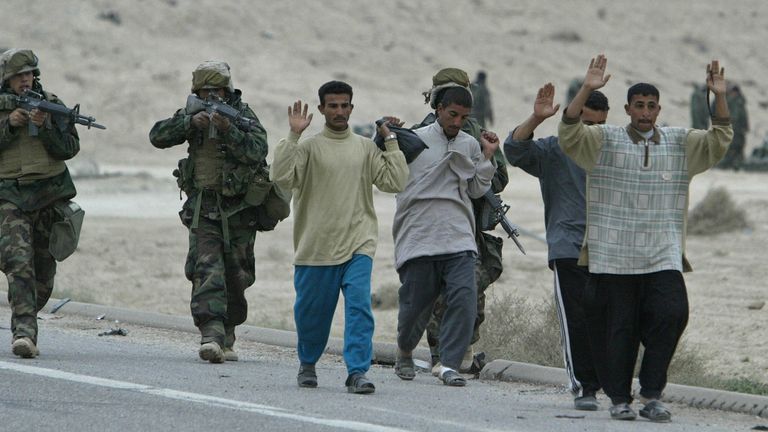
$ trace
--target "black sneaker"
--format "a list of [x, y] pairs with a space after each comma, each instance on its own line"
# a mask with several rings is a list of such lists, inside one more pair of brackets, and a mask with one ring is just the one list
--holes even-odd
[[318, 384], [317, 377], [315, 369], [315, 365], [307, 364], [301, 364], [299, 370], [297, 378], [297, 382], [299, 387], [306, 388], [316, 388]]
[[576, 410], [589, 411], [597, 411], [600, 407], [600, 405], [596, 398], [596, 396], [591, 394], [587, 394], [582, 396], [574, 398], [574, 407]]
[[370, 394], [375, 392], [375, 387], [373, 383], [369, 381], [365, 375], [365, 374], [360, 373], [349, 375], [345, 383], [348, 392], [358, 394]]

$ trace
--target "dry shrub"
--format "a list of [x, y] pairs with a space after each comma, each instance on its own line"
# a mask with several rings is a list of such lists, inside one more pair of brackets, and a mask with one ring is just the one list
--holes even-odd
[[688, 225], [688, 233], [692, 235], [711, 235], [745, 229], [749, 226], [746, 217], [745, 211], [736, 207], [727, 190], [723, 187], [718, 187], [709, 190], [707, 194], [702, 201], [697, 204], [690, 213]]
[[[485, 351], [488, 360], [501, 359], [563, 368], [561, 343], [558, 318], [553, 300], [534, 302], [507, 293], [499, 298], [491, 294], [486, 310], [486, 320], [481, 328], [481, 338], [477, 345], [478, 350]], [[708, 372], [707, 364], [712, 358], [691, 346], [683, 339], [679, 343], [668, 371], [668, 382], [686, 385], [711, 388], [760, 395], [768, 395], [768, 385], [757, 378], [736, 377], [732, 378], [724, 378], [713, 375]], [[635, 370], [637, 374], [642, 359], [643, 350], [641, 345]]]
[[490, 293], [486, 309], [486, 319], [481, 328], [481, 336], [477, 349], [485, 352], [489, 360], [500, 359], [532, 363], [548, 366], [563, 367], [559, 325], [555, 306], [553, 301], [532, 302], [512, 294], [506, 294], [500, 297]]
[[372, 307], [375, 309], [387, 310], [396, 309], [399, 307], [398, 292], [400, 284], [393, 282], [381, 284], [375, 292], [373, 292], [371, 297]]

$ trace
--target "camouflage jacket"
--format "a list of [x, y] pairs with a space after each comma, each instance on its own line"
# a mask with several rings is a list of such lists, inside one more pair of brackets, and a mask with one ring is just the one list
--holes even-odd
[[[266, 157], [268, 152], [267, 133], [260, 123], [254, 130], [244, 131], [232, 124], [227, 133], [220, 137], [220, 150], [224, 155], [224, 160], [221, 180], [225, 190], [234, 190], [234, 193], [222, 193], [225, 197], [223, 205], [230, 208], [243, 206], [242, 199], [249, 184], [258, 176], [268, 179]], [[149, 135], [151, 143], [158, 148], [168, 148], [187, 142], [189, 159], [195, 158], [195, 149], [202, 144], [207, 131], [194, 128], [191, 123], [191, 115], [182, 107], [171, 118], [159, 121], [152, 128]], [[240, 111], [242, 116], [259, 121], [247, 104], [241, 102], [241, 91], [236, 89], [227, 102], [231, 106]], [[192, 181], [179, 181], [179, 185], [192, 201], [200, 190]], [[193, 176], [184, 170], [180, 162], [180, 176], [186, 176], [188, 180]], [[194, 164], [185, 164], [190, 167]]]
[[[0, 200], [12, 202], [24, 211], [33, 211], [41, 209], [60, 199], [70, 199], [76, 195], [76, 189], [68, 171], [66, 168], [63, 172], [48, 178], [29, 180], [22, 178], [6, 178], [0, 179]], [[47, 121], [44, 126], [40, 128], [38, 137], [52, 159], [64, 161], [72, 158], [80, 151], [79, 137], [75, 128], [74, 124], [60, 118]], [[16, 141], [27, 137], [28, 131], [27, 127], [15, 128], [10, 126], [8, 115], [16, 108], [12, 92], [4, 87], [0, 92], [0, 158]], [[64, 105], [62, 101], [52, 94], [44, 91], [36, 81], [33, 90], [44, 95], [45, 99], [51, 102]]]

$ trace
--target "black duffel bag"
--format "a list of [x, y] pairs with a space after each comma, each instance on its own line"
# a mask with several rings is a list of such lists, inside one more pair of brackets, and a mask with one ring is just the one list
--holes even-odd
[[[406, 160], [409, 164], [418, 157], [421, 152], [428, 147], [418, 136], [413, 130], [395, 126], [388, 124], [389, 130], [397, 136], [398, 145], [400, 150], [404, 153]], [[381, 150], [385, 150], [384, 137], [382, 137], [377, 134], [373, 139], [375, 143]], [[377, 126], [380, 126], [385, 120], [381, 119], [376, 121]]]

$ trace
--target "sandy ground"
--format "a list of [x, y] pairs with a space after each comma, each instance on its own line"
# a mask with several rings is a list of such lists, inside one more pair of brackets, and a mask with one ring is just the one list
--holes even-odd
[[[759, 143], [767, 131], [768, 85], [760, 81], [768, 65], [762, 44], [768, 37], [768, 7], [762, 0], [745, 0], [727, 9], [718, 1], [683, 2], [610, 0], [584, 2], [475, 0], [466, 2], [374, 0], [309, 2], [294, 0], [275, 2], [225, 1], [202, 5], [188, 0], [84, 0], [74, 9], [69, 2], [6, 0], [0, 6], [4, 18], [3, 47], [31, 47], [40, 55], [43, 84], [69, 104], [81, 103], [83, 112], [96, 117], [108, 130], [81, 130], [82, 151], [71, 167], [78, 172], [124, 173], [120, 175], [78, 179], [79, 202], [87, 212], [80, 250], [60, 266], [55, 296], [175, 314], [187, 314], [190, 288], [183, 275], [187, 236], [178, 219], [179, 195], [169, 174], [186, 149], [154, 150], [146, 138], [153, 122], [171, 115], [185, 100], [194, 66], [207, 59], [225, 59], [231, 64], [235, 82], [267, 128], [272, 146], [286, 133], [285, 107], [298, 97], [316, 105], [316, 89], [328, 79], [345, 79], [355, 87], [354, 123], [366, 123], [389, 112], [415, 124], [427, 113], [420, 93], [429, 88], [431, 75], [447, 66], [487, 70], [497, 120], [493, 127], [502, 137], [529, 114], [537, 87], [548, 81], [554, 82], [561, 98], [572, 77], [582, 76], [591, 56], [604, 51], [613, 77], [604, 90], [613, 105], [608, 122], [624, 124], [623, 100], [627, 86], [642, 79], [661, 88], [662, 124], [687, 125], [691, 82], [703, 80], [706, 62], [717, 57], [726, 67], [726, 77], [740, 83], [746, 94], [752, 128], [748, 136], [748, 150]], [[725, 376], [749, 376], [768, 382], [768, 308], [750, 310], [747, 305], [766, 300], [765, 244], [768, 239], [768, 175], [714, 171], [699, 176], [692, 184], [691, 203], [695, 205], [711, 187], [725, 186], [752, 223], [748, 230], [708, 237], [689, 237], [688, 253], [696, 271], [687, 276], [691, 307], [687, 340], [713, 356], [712, 370]], [[259, 282], [248, 291], [250, 324], [292, 328], [291, 220], [258, 237], [256, 249]], [[492, 290], [497, 293], [512, 292], [534, 299], [546, 298], [551, 293], [551, 275], [546, 266], [546, 246], [526, 237], [527, 257], [505, 245], [505, 273]], [[528, 229], [543, 234], [543, 210], [536, 180], [512, 168], [510, 185], [502, 196], [511, 204], [510, 219]], [[374, 291], [398, 284], [392, 261], [391, 229], [393, 196], [376, 193], [380, 219], [380, 242], [373, 281]], [[394, 340], [395, 311], [377, 311], [377, 340]], [[539, 127], [538, 134], [554, 133], [557, 121], [551, 120]], [[317, 117], [309, 130], [318, 131], [322, 125]], [[339, 335], [340, 316], [333, 330]]]

